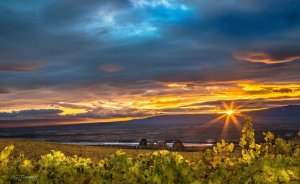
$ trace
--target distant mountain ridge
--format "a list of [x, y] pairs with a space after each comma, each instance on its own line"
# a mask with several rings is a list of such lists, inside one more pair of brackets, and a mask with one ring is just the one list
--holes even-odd
[[[173, 124], [185, 122], [209, 121], [220, 115], [218, 114], [183, 114], [181, 115], [167, 115], [155, 116], [143, 119], [133, 120], [124, 123], [135, 124], [146, 125], [151, 122], [151, 125]], [[277, 107], [261, 110], [250, 111], [248, 112], [243, 113], [243, 114], [248, 115], [254, 119], [254, 121], [256, 117], [266, 117], [270, 118], [281, 117], [288, 117], [295, 118], [300, 120], [300, 105], [289, 105], [287, 106]]]
[[[180, 114], [178, 115], [162, 115], [154, 116], [142, 119], [138, 119], [126, 121], [105, 123], [101, 122], [97, 123], [97, 122], [90, 124], [80, 124], [58, 125], [61, 126], [79, 126], [83, 125], [107, 127], [119, 126], [124, 127], [148, 126], [158, 126], [156, 127], [162, 126], [180, 124], [186, 125], [198, 123], [202, 124], [204, 122], [208, 122], [220, 116], [220, 114]], [[278, 118], [278, 119], [287, 118], [293, 120], [300, 120], [300, 105], [287, 105], [289, 106], [276, 107], [262, 110], [258, 110], [241, 113], [252, 117], [254, 121], [263, 118], [273, 119]], [[24, 121], [22, 120], [10, 122], [13, 123], [20, 124], [24, 122], [38, 123], [41, 122], [50, 122], [54, 120], [44, 120], [28, 120]], [[0, 123], [6, 123], [9, 121], [0, 120]], [[43, 126], [58, 126], [56, 125], [52, 125], [46, 124]], [[241, 119], [243, 118], [238, 118]]]
[[256, 116], [299, 116], [300, 118], [300, 105], [287, 105], [289, 106], [276, 107], [263, 110], [253, 111], [252, 111], [246, 114], [248, 114]]

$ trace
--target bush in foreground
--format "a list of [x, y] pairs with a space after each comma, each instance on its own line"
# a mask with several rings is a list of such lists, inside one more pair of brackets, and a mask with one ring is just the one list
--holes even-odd
[[41, 157], [38, 161], [27, 160], [22, 154], [17, 157], [12, 156], [14, 146], [7, 147], [1, 152], [0, 159], [0, 183], [81, 183], [85, 184], [92, 183], [98, 184], [115, 183], [181, 183], [179, 184], [192, 183], [196, 184], [203, 183], [300, 183], [300, 157], [299, 138], [292, 141], [286, 141], [280, 138], [275, 138], [271, 132], [264, 133], [265, 138], [265, 142], [258, 144], [255, 142], [251, 119], [246, 119], [239, 144], [241, 149], [235, 149], [234, 144], [228, 143], [223, 140], [211, 149], [205, 151], [201, 160], [194, 162], [184, 159], [180, 154], [163, 150], [157, 151], [151, 154], [145, 154], [132, 158], [128, 157], [124, 152], [120, 150], [101, 160], [97, 163], [93, 163], [89, 158], [82, 158], [75, 155], [70, 157], [59, 151], [54, 151]]

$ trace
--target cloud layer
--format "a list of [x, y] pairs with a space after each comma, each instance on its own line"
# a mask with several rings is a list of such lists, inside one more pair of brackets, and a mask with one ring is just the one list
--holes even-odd
[[0, 63], [0, 71], [3, 72], [29, 72], [31, 71], [40, 69], [43, 65], [39, 63], [30, 62], [22, 63], [15, 63], [11, 62], [13, 63]]
[[[279, 101], [276, 105], [299, 103], [300, 39], [300, 2], [296, 0], [287, 1], [283, 0], [274, 1], [270, 0], [221, 1], [142, 0], [121, 0], [107, 1], [89, 0], [84, 2], [80, 0], [69, 0], [25, 1], [12, 0], [0, 2], [0, 112], [13, 113], [10, 120], [26, 118], [16, 113], [24, 110], [39, 110], [48, 109], [63, 111], [48, 115], [37, 115], [32, 111], [32, 117], [51, 119], [87, 119], [84, 121], [97, 121], [146, 117], [158, 114], [191, 113], [203, 113], [214, 112], [219, 106], [202, 104], [213, 101], [251, 99], [258, 109], [268, 106], [268, 102]], [[267, 103], [260, 103], [262, 98]], [[0, 120], [5, 118], [0, 116]]]
[[256, 52], [244, 51], [236, 54], [234, 54], [234, 58], [240, 60], [242, 60], [257, 63], [273, 64], [289, 62], [300, 60], [300, 55], [292, 55], [280, 57], [272, 56], [270, 54], [262, 52]]

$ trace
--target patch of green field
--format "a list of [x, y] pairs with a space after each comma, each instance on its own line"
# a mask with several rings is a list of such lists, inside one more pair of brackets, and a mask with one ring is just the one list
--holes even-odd
[[[39, 160], [41, 155], [49, 154], [53, 150], [58, 150], [64, 153], [65, 155], [70, 156], [77, 155], [81, 157], [91, 158], [93, 162], [97, 162], [102, 159], [108, 155], [113, 153], [120, 149], [116, 147], [92, 146], [70, 145], [51, 142], [39, 141], [26, 140], [6, 139], [0, 139], [0, 150], [2, 150], [6, 147], [10, 145], [15, 145], [14, 155], [16, 156], [22, 153], [24, 154], [25, 158], [32, 160]], [[145, 154], [153, 152], [157, 150], [137, 149], [123, 149], [129, 157], [134, 157], [140, 154]], [[180, 152], [181, 155], [186, 159], [194, 161], [199, 160], [202, 153], [201, 151], [197, 151], [193, 152]]]

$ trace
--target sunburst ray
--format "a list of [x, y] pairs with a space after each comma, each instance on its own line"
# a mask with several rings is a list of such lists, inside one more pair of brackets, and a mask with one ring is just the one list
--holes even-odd
[[232, 122], [235, 126], [237, 130], [238, 131], [240, 132], [242, 128], [237, 118], [237, 116], [241, 117], [245, 117], [246, 116], [237, 111], [244, 106], [240, 105], [236, 107], [235, 106], [234, 102], [233, 101], [228, 104], [226, 102], [222, 102], [223, 108], [224, 106], [224, 111], [221, 112], [224, 113], [223, 116], [218, 116], [222, 118], [226, 116], [223, 128], [221, 133], [221, 137], [224, 138], [227, 136], [228, 128], [230, 123]]

